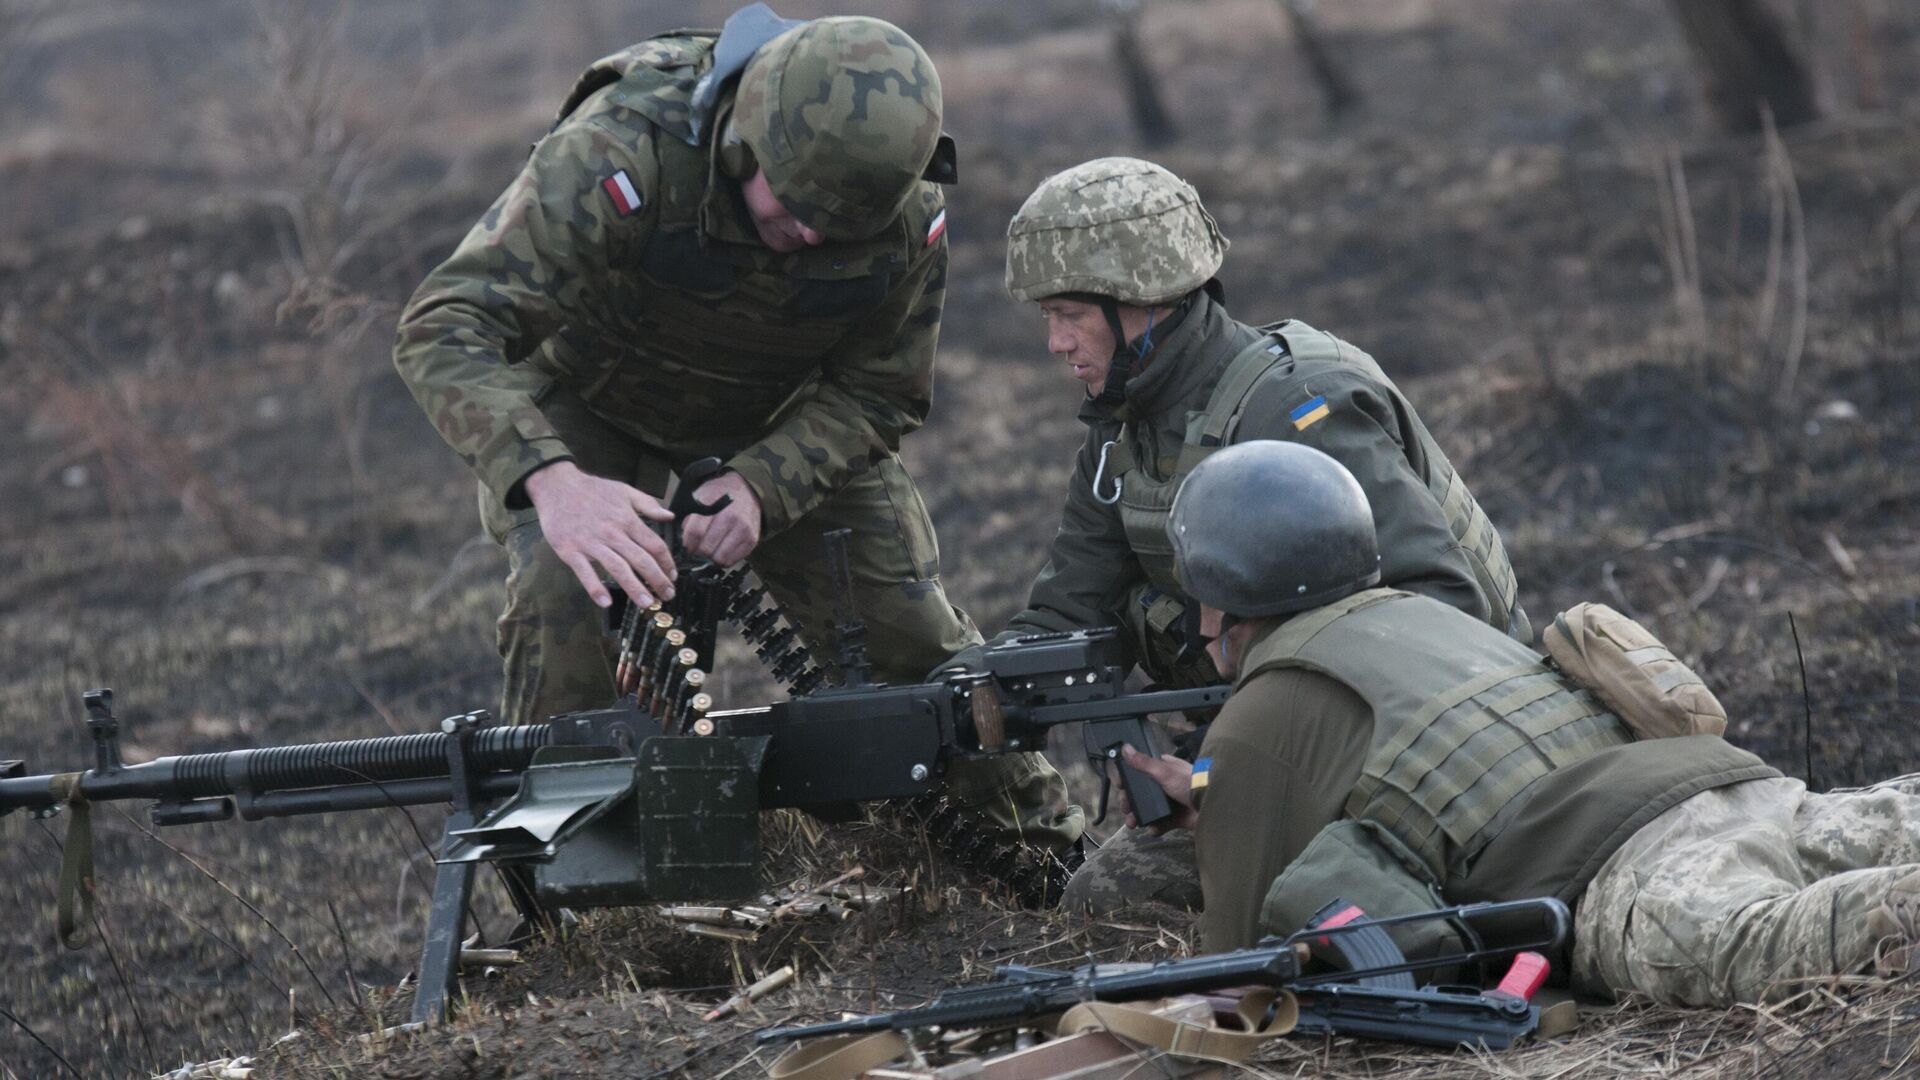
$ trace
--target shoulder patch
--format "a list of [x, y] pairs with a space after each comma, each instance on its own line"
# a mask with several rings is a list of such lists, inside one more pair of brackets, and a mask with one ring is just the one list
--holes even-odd
[[1324, 395], [1316, 395], [1291, 411], [1289, 417], [1297, 431], [1301, 431], [1329, 415], [1329, 406]]
[[625, 170], [620, 170], [602, 180], [601, 185], [610, 198], [619, 216], [623, 218], [629, 216], [643, 207], [643, 200]]
[[931, 246], [939, 240], [946, 230], [947, 224], [947, 211], [943, 206], [931, 221], [926, 235], [925, 246]]

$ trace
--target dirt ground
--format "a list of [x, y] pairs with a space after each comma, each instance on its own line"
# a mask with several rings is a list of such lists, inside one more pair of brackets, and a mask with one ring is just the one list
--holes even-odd
[[[1920, 15], [1888, 0], [1798, 7], [1818, 42], [1832, 118], [1773, 138], [1714, 136], [1667, 5], [1359, 0], [1320, 11], [1369, 98], [1365, 113], [1329, 124], [1275, 6], [1263, 0], [1149, 3], [1141, 25], [1183, 138], [1149, 151], [1133, 137], [1110, 70], [1107, 32], [1089, 3], [943, 5], [897, 0], [868, 7], [919, 34], [942, 67], [964, 178], [951, 194], [953, 258], [934, 417], [902, 447], [935, 517], [949, 592], [990, 630], [1018, 608], [1052, 531], [1078, 429], [1076, 385], [1045, 358], [1038, 321], [1000, 288], [1003, 224], [1039, 178], [1100, 153], [1144, 153], [1193, 181], [1234, 243], [1223, 277], [1234, 313], [1253, 322], [1296, 316], [1366, 347], [1395, 375], [1503, 532], [1534, 619], [1597, 598], [1643, 619], [1710, 681], [1735, 720], [1729, 737], [1822, 789], [1920, 770], [1911, 675], [1920, 639], [1920, 225]], [[672, 25], [715, 25], [728, 5], [586, 1], [540, 15], [505, 0], [407, 5], [79, 0], [59, 7], [0, 2], [0, 418], [14, 440], [0, 473], [0, 755], [51, 772], [86, 762], [80, 692], [114, 686], [131, 758], [420, 730], [498, 694], [493, 632], [505, 559], [477, 533], [471, 480], [420, 416], [386, 359], [397, 307], [505, 183], [578, 67], [615, 45]], [[135, 1076], [234, 1054], [265, 1055], [262, 1076], [717, 1076], [745, 1064], [759, 1023], [909, 1002], [999, 963], [1178, 954], [1189, 933], [1172, 913], [1102, 926], [1019, 913], [885, 823], [802, 831], [767, 875], [769, 889], [859, 864], [912, 899], [740, 947], [692, 938], [643, 911], [603, 912], [496, 979], [474, 980], [461, 1023], [408, 1041], [355, 1042], [407, 1013], [401, 982], [417, 960], [439, 813], [418, 809], [154, 831], [128, 803], [96, 810], [100, 944], [71, 953], [54, 944], [51, 913], [65, 819], [0, 821], [0, 1077]], [[1696, 1014], [1628, 1007], [1595, 1015], [1580, 1042], [1488, 1059], [1286, 1043], [1262, 1069], [1401, 1075], [1894, 1075], [1911, 1063], [1914, 997], [1846, 988], [1796, 1009]], [[792, 959], [800, 982], [757, 1015], [709, 1026], [697, 1016], [743, 981]], [[722, 706], [761, 702], [772, 684], [735, 648], [717, 678]], [[476, 900], [489, 942], [513, 921], [491, 887]]]

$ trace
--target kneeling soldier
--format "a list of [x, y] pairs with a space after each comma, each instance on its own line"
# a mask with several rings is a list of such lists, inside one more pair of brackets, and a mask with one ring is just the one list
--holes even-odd
[[[1060, 528], [1024, 609], [999, 637], [1117, 624], [1131, 629], [1140, 666], [1156, 681], [1178, 687], [1220, 681], [1193, 637], [1194, 612], [1175, 574], [1163, 526], [1176, 489], [1196, 464], [1224, 446], [1255, 439], [1282, 439], [1320, 449], [1343, 463], [1367, 491], [1380, 541], [1382, 574], [1388, 585], [1433, 598], [1524, 642], [1532, 637], [1498, 533], [1408, 401], [1373, 359], [1355, 346], [1295, 319], [1257, 328], [1229, 316], [1217, 277], [1229, 244], [1191, 186], [1162, 167], [1134, 158], [1102, 158], [1049, 177], [1030, 196], [1009, 225], [1006, 284], [1015, 299], [1035, 302], [1046, 321], [1048, 350], [1067, 364], [1088, 395], [1079, 417], [1089, 428], [1069, 485]], [[1093, 855], [1066, 901], [1103, 910], [1142, 896], [1197, 907], [1190, 849], [1178, 837], [1162, 842], [1124, 830]]]

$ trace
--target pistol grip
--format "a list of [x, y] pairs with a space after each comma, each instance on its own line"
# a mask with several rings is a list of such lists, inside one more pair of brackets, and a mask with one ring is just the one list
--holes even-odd
[[1102, 787], [1101, 814], [1096, 823], [1104, 818], [1108, 779], [1106, 763], [1111, 762], [1118, 771], [1126, 792], [1132, 814], [1140, 827], [1148, 827], [1161, 823], [1171, 816], [1172, 810], [1164, 791], [1152, 778], [1125, 764], [1119, 748], [1128, 744], [1144, 753], [1153, 753], [1145, 724], [1139, 717], [1125, 719], [1087, 722], [1085, 730], [1086, 750], [1100, 772]]
[[1160, 824], [1172, 815], [1171, 806], [1163, 790], [1154, 779], [1125, 764], [1117, 747], [1112, 752], [1112, 758], [1120, 772], [1122, 781], [1125, 786], [1133, 815], [1138, 826], [1145, 828]]

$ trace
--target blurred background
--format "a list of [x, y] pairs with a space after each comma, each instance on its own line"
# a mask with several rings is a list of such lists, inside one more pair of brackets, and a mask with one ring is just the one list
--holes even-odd
[[[953, 259], [934, 418], [902, 449], [936, 517], [948, 590], [989, 633], [1019, 607], [1059, 517], [1080, 389], [1047, 355], [1038, 314], [1004, 296], [1001, 239], [1012, 211], [1049, 172], [1107, 153], [1149, 156], [1194, 182], [1234, 244], [1223, 275], [1232, 313], [1255, 324], [1296, 316], [1370, 350], [1413, 400], [1506, 537], [1535, 625], [1579, 599], [1601, 599], [1648, 622], [1723, 695], [1738, 742], [1823, 788], [1920, 768], [1909, 671], [1920, 640], [1920, 426], [1920, 7], [1897, 0], [1345, 0], [1050, 0], [844, 4], [788, 1], [780, 14], [876, 13], [914, 33], [939, 64], [963, 182], [950, 192]], [[491, 631], [506, 561], [478, 532], [471, 478], [420, 416], [387, 357], [398, 307], [508, 181], [585, 64], [651, 32], [721, 23], [731, 3], [258, 0], [0, 0], [0, 419], [11, 451], [0, 457], [0, 752], [42, 772], [83, 764], [82, 689], [115, 686], [133, 756], [421, 730], [445, 714], [493, 704], [499, 688]], [[88, 1075], [129, 1075], [258, 1045], [314, 1010], [399, 978], [414, 961], [437, 820], [420, 810], [148, 833], [143, 816], [97, 812], [101, 949], [59, 951], [51, 930], [61, 822], [0, 821], [0, 1077], [53, 1075], [52, 1046]], [[772, 687], [737, 650], [719, 677], [722, 707], [756, 704]]]

